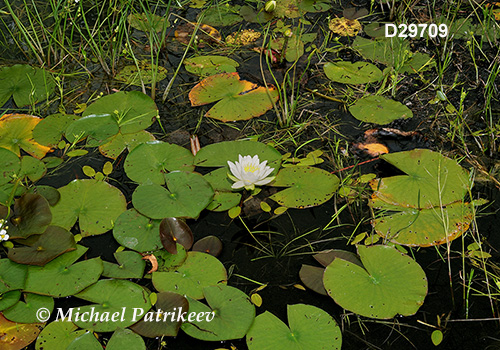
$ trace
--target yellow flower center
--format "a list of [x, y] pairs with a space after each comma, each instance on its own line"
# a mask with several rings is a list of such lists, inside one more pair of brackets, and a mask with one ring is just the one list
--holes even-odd
[[249, 172], [253, 173], [259, 170], [259, 169], [258, 165], [257, 167], [253, 165], [247, 165], [245, 166], [244, 167], [244, 171], [248, 173]]

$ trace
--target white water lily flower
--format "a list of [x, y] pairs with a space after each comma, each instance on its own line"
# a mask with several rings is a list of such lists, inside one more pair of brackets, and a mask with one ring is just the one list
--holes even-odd
[[234, 189], [244, 188], [248, 190], [253, 190], [256, 184], [258, 186], [267, 184], [274, 180], [275, 177], [266, 177], [275, 169], [266, 165], [268, 160], [264, 160], [261, 164], [258, 155], [251, 157], [250, 155], [244, 156], [239, 155], [239, 160], [234, 163], [230, 161], [227, 162], [232, 174], [228, 174], [229, 178], [236, 182], [231, 186]]
[[[6, 230], [9, 228], [7, 226], [3, 226], [4, 227], [0, 229], [0, 241], [7, 241], [9, 239], [9, 235], [8, 235]], [[5, 221], [6, 220], [0, 219], [0, 227], [2, 227], [2, 225], [4, 225]]]

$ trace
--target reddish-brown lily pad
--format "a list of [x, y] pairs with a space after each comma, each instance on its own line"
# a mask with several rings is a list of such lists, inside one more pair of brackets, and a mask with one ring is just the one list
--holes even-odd
[[26, 238], [34, 234], [42, 234], [51, 222], [52, 216], [48, 202], [44, 197], [38, 194], [33, 194], [27, 193], [15, 201], [13, 214], [9, 220], [9, 231], [10, 238]]
[[169, 218], [164, 218], [161, 223], [159, 228], [160, 236], [161, 241], [164, 247], [169, 253], [173, 254], [177, 254], [177, 243], [181, 244], [187, 251], [191, 248], [194, 240], [192, 231], [186, 223], [186, 222], [176, 218], [171, 217]]

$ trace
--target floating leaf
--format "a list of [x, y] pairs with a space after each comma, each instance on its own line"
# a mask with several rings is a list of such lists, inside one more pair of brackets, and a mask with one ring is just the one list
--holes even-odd
[[126, 210], [126, 201], [121, 191], [105, 182], [91, 179], [86, 179], [82, 180], [74, 180], [67, 185], [59, 189], [61, 195], [61, 199], [52, 209], [53, 219], [51, 224], [59, 226], [69, 230], [78, 219], [81, 233], [84, 236], [96, 235], [104, 233], [113, 227], [113, 222], [117, 219], [120, 214]]
[[9, 67], [0, 67], [0, 106], [3, 106], [11, 96], [18, 107], [35, 104], [40, 101], [45, 100], [53, 93], [55, 86], [54, 80], [49, 72], [43, 69], [33, 67], [26, 65], [17, 64]]
[[84, 334], [80, 335], [73, 340], [68, 346], [65, 350], [83, 350], [81, 349], [90, 350], [102, 350], [103, 348], [92, 331], [86, 331]]
[[161, 219], [167, 217], [175, 217], [196, 218], [200, 213], [211, 201], [213, 197], [213, 191], [209, 183], [200, 175], [196, 173], [188, 173], [180, 171], [175, 171], [164, 175], [167, 188], [154, 184], [139, 185], [132, 196], [133, 205], [138, 211], [147, 216], [154, 219]]
[[162, 248], [162, 244], [159, 235], [159, 228], [160, 220], [153, 220], [140, 214], [134, 209], [129, 209], [121, 214], [116, 220], [113, 230], [113, 235], [118, 243], [127, 248], [141, 252], [154, 251]]
[[211, 185], [215, 192], [214, 197], [212, 201], [207, 208], [208, 210], [217, 211], [225, 211], [238, 205], [239, 205], [241, 198], [241, 193], [233, 192], [232, 186], [233, 182], [229, 179], [228, 174], [229, 171], [227, 165], [204, 175], [204, 177]]
[[33, 157], [27, 156], [23, 156], [21, 159], [21, 169], [19, 175], [21, 177], [26, 177], [33, 182], [34, 182], [42, 178], [45, 174], [47, 170], [45, 163]]
[[183, 61], [186, 70], [189, 72], [199, 76], [204, 77], [216, 74], [225, 73], [229, 73], [236, 72], [236, 67], [240, 66], [237, 62], [227, 57], [221, 56], [214, 56], [211, 55], [207, 56], [199, 56], [190, 58]]
[[66, 349], [71, 343], [74, 339], [87, 332], [84, 330], [77, 330], [78, 327], [71, 322], [63, 321], [60, 320], [49, 323], [43, 330], [40, 335], [37, 339], [36, 344], [36, 350], [57, 349]]
[[208, 25], [215, 26], [230, 26], [235, 24], [241, 22], [243, 18], [239, 16], [240, 5], [228, 5], [226, 6], [210, 6], [204, 13], [202, 20], [203, 23]]
[[0, 349], [5, 350], [19, 350], [23, 349], [33, 342], [37, 337], [43, 328], [43, 323], [20, 324], [7, 320], [0, 312], [0, 333], [3, 335], [0, 339]]
[[207, 43], [210, 44], [221, 44], [221, 36], [219, 32], [214, 28], [206, 24], [191, 23], [189, 22], [179, 25], [176, 30], [174, 34], [176, 39], [180, 42], [187, 45], [189, 44], [193, 35], [195, 35], [195, 29], [198, 28], [196, 32], [197, 40], [197, 47], [200, 48], [205, 47]]
[[0, 293], [3, 294], [7, 292], [20, 289], [24, 289], [27, 272], [27, 266], [19, 264], [14, 262], [9, 259], [0, 259]]
[[60, 199], [60, 194], [58, 190], [50, 186], [47, 186], [42, 185], [31, 188], [29, 193], [35, 193], [41, 195], [46, 199], [50, 206], [54, 206]]
[[377, 82], [381, 80], [383, 76], [381, 71], [374, 64], [359, 61], [354, 63], [341, 61], [342, 62], [328, 63], [323, 67], [328, 78], [333, 81], [345, 84], [363, 84], [373, 82]]
[[187, 250], [191, 249], [194, 240], [192, 231], [186, 223], [186, 222], [179, 219], [172, 217], [164, 218], [161, 223], [159, 228], [160, 238], [164, 248], [171, 254], [177, 254], [177, 243], [183, 246]]
[[382, 63], [388, 66], [395, 67], [402, 66], [409, 57], [410, 50], [409, 43], [407, 40], [399, 38], [381, 38], [374, 40], [367, 39], [357, 36], [352, 44], [352, 48], [360, 53], [365, 58], [372, 61]]
[[140, 145], [135, 148], [128, 154], [124, 165], [124, 169], [128, 177], [134, 181], [141, 183], [151, 182], [162, 186], [165, 182], [165, 174], [176, 170], [185, 171], [193, 171], [194, 169], [192, 152], [180, 146], [159, 141], [152, 141]]
[[259, 87], [255, 84], [240, 79], [238, 73], [223, 73], [207, 77], [199, 83], [190, 91], [189, 96], [192, 106], [199, 106], [218, 101], [205, 115], [225, 122], [227, 121], [246, 120], [262, 115], [270, 109], [277, 100], [279, 95], [275, 87], [271, 86], [266, 87]]
[[14, 178], [19, 172], [21, 168], [21, 162], [18, 156], [14, 153], [9, 150], [0, 147], [0, 186], [7, 183], [14, 179]]
[[113, 334], [106, 345], [106, 350], [121, 350], [126, 349], [143, 350], [147, 350], [143, 339], [137, 334], [128, 329], [118, 328]]
[[35, 141], [42, 145], [50, 147], [56, 147], [63, 135], [65, 130], [71, 123], [79, 118], [78, 116], [69, 114], [58, 113], [58, 114], [49, 115], [43, 119], [34, 127], [33, 132], [33, 137]]
[[189, 252], [187, 258], [183, 264], [174, 271], [168, 272], [154, 272], [152, 280], [155, 287], [159, 292], [167, 291], [171, 291], [197, 299], [201, 299], [204, 297], [203, 292], [203, 287], [214, 285], [221, 283], [225, 284], [227, 277], [226, 270], [220, 261], [211, 255], [199, 252]]
[[214, 236], [206, 236], [195, 243], [192, 248], [193, 251], [197, 251], [207, 253], [216, 257], [221, 253], [223, 246], [222, 242], [221, 241], [218, 237]]
[[434, 330], [431, 335], [431, 338], [433, 345], [437, 346], [441, 343], [443, 339], [443, 335], [442, 331], [438, 330]]
[[415, 314], [424, 301], [427, 291], [427, 281], [424, 271], [414, 260], [392, 247], [380, 245], [367, 246], [358, 246], [358, 253], [364, 268], [343, 259], [335, 259], [325, 270], [323, 282], [328, 294], [342, 307], [363, 316], [381, 319], [390, 319], [398, 314], [407, 316]]
[[107, 142], [107, 139], [117, 134], [119, 130], [118, 125], [114, 117], [109, 114], [91, 114], [76, 120], [68, 125], [65, 132], [65, 136], [68, 141], [72, 143], [76, 142], [80, 140], [87, 139], [87, 145], [91, 147], [97, 147]]
[[15, 200], [15, 202], [13, 214], [10, 219], [9, 230], [9, 235], [13, 238], [26, 238], [34, 234], [42, 234], [51, 222], [52, 218], [51, 210], [47, 201], [44, 197], [38, 194], [32, 194], [28, 193]]
[[245, 293], [236, 288], [225, 285], [216, 285], [203, 288], [203, 294], [209, 306], [202, 303], [189, 297], [189, 311], [197, 313], [199, 315], [204, 312], [206, 316], [202, 321], [196, 320], [190, 320], [182, 325], [183, 331], [192, 337], [203, 340], [212, 341], [219, 341], [242, 338], [248, 331], [255, 317], [255, 308]]
[[150, 133], [146, 131], [142, 130], [136, 133], [124, 134], [119, 133], [113, 137], [109, 139], [109, 142], [103, 145], [99, 146], [100, 153], [106, 157], [110, 158], [115, 159], [126, 149], [130, 152], [131, 151], [140, 144], [155, 140], [155, 137]]
[[281, 169], [276, 178], [270, 185], [278, 187], [289, 187], [269, 197], [281, 205], [290, 208], [305, 208], [319, 205], [329, 200], [338, 188], [340, 181], [336, 176], [324, 170], [311, 167], [290, 167]]
[[102, 275], [105, 277], [122, 279], [137, 278], [142, 278], [143, 276], [146, 263], [142, 258], [142, 255], [132, 251], [122, 251], [113, 254], [118, 264], [114, 264], [103, 260], [103, 271]]
[[187, 252], [183, 246], [177, 243], [177, 254], [172, 254], [163, 249], [153, 252], [154, 259], [156, 260], [157, 266], [157, 271], [161, 272], [165, 272], [174, 271], [178, 268], [184, 263], [187, 258]]
[[10, 308], [3, 311], [3, 315], [9, 320], [13, 322], [24, 323], [39, 323], [38, 315], [37, 311], [42, 308], [49, 310], [49, 314], [53, 310], [54, 306], [54, 301], [52, 297], [28, 293], [23, 293], [24, 301], [20, 301]]
[[138, 30], [146, 32], [157, 32], [155, 33], [161, 32], [164, 28], [169, 27], [169, 24], [166, 17], [159, 16], [155, 14], [149, 13], [132, 13], [128, 15], [127, 19], [131, 27]]
[[4, 114], [0, 119], [0, 148], [4, 148], [10, 150], [20, 156], [20, 149], [22, 149], [34, 157], [40, 159], [44, 157], [51, 149], [48, 147], [41, 145], [33, 140], [33, 130], [37, 124], [42, 120], [35, 116], [20, 114]]
[[158, 82], [166, 78], [167, 74], [167, 69], [163, 67], [151, 64], [150, 60], [142, 60], [137, 62], [137, 66], [135, 65], [128, 65], [122, 68], [119, 72], [115, 77], [116, 80], [121, 81], [128, 85], [142, 86], [142, 84], [151, 84], [154, 80], [154, 82]]
[[73, 234], [62, 228], [57, 226], [49, 226], [42, 235], [37, 236], [36, 240], [28, 246], [20, 247], [16, 247], [9, 250], [8, 255], [9, 259], [22, 264], [43, 266], [44, 265], [58, 256], [70, 250], [76, 249], [76, 245]]
[[334, 319], [328, 313], [312, 305], [298, 304], [287, 306], [289, 328], [274, 315], [268, 311], [256, 317], [256, 318], [246, 337], [246, 342], [249, 350], [273, 349], [276, 350], [300, 350], [304, 349], [327, 350], [340, 350], [342, 342], [341, 331]]
[[336, 34], [343, 36], [356, 36], [362, 27], [358, 20], [354, 19], [348, 19], [343, 17], [341, 18], [334, 18], [330, 20], [329, 25], [329, 29]]
[[0, 311], [4, 310], [9, 308], [15, 304], [19, 301], [21, 296], [21, 292], [18, 290], [14, 290], [2, 294], [0, 298]]
[[303, 264], [299, 272], [299, 276], [304, 285], [309, 288], [318, 293], [324, 295], [328, 295], [323, 285], [323, 280], [324, 268], [317, 267]]
[[121, 134], [134, 133], [143, 130], [150, 126], [158, 114], [158, 110], [153, 100], [148, 96], [138, 91], [132, 91], [128, 92], [119, 92], [102, 97], [92, 104], [84, 111], [83, 116], [88, 116], [94, 114], [109, 114], [113, 116], [118, 123]]
[[357, 101], [353, 106], [349, 107], [349, 112], [357, 119], [368, 123], [385, 124], [391, 123], [393, 121], [401, 118], [405, 119], [413, 117], [413, 114], [411, 110], [400, 102], [388, 99], [381, 96], [367, 96]]

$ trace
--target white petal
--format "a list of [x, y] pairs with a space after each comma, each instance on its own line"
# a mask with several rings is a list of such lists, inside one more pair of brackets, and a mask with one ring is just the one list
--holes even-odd
[[245, 187], [245, 185], [243, 181], [239, 181], [235, 182], [231, 187], [234, 189], [237, 189]]
[[263, 178], [267, 177], [269, 174], [273, 172], [274, 168], [266, 167], [266, 168], [263, 174], [262, 175]]
[[239, 167], [233, 163], [229, 161], [228, 160], [228, 164], [231, 172], [233, 176], [234, 176], [239, 179], [241, 179], [241, 174], [239, 170]]
[[267, 184], [271, 182], [275, 179], [274, 175], [273, 177], [268, 177], [259, 181], [255, 182], [254, 184], [259, 186]]

